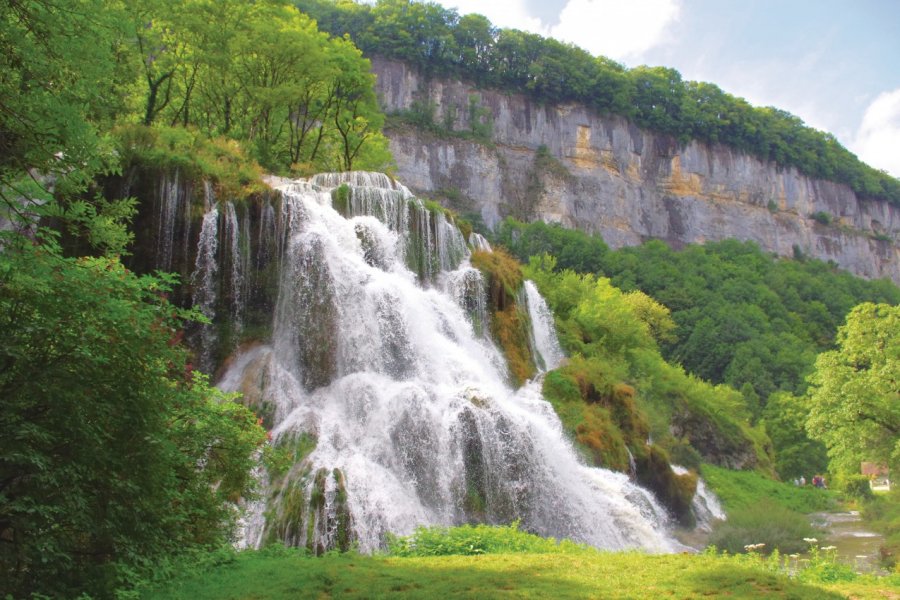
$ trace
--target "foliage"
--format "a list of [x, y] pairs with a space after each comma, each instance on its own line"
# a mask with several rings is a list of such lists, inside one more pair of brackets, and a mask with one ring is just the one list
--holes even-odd
[[196, 181], [208, 181], [214, 185], [217, 196], [234, 199], [245, 198], [252, 194], [261, 192], [265, 187], [261, 179], [263, 171], [256, 162], [248, 158], [237, 142], [223, 137], [211, 138], [190, 127], [148, 126], [134, 124], [120, 126], [112, 131], [123, 169], [127, 171], [131, 167], [168, 172], [178, 172], [184, 178]]
[[65, 596], [81, 590], [105, 596], [135, 569], [147, 565], [153, 558], [194, 546], [214, 547], [228, 540], [234, 513], [226, 504], [249, 491], [251, 455], [264, 436], [253, 414], [209, 386], [201, 376], [190, 378], [185, 369], [186, 354], [174, 341], [183, 319], [194, 316], [168, 305], [164, 297], [172, 282], [168, 277], [137, 277], [123, 268], [116, 258], [61, 258], [51, 243], [40, 246], [10, 235], [0, 259], [0, 326], [4, 332], [0, 348], [0, 387], [5, 401], [0, 426], [0, 515], [3, 593], [18, 595], [26, 591]]
[[410, 557], [520, 553], [583, 553], [589, 551], [588, 547], [565, 540], [557, 541], [552, 538], [544, 538], [520, 530], [518, 521], [507, 526], [467, 525], [452, 527], [420, 527], [410, 536], [390, 538], [388, 544], [388, 554], [393, 556]]
[[505, 247], [521, 261], [528, 261], [531, 256], [539, 257], [545, 254], [555, 257], [557, 268], [564, 270], [570, 270], [580, 273], [598, 273], [603, 271], [603, 256], [610, 250], [599, 236], [589, 236], [579, 231], [566, 228], [559, 224], [549, 224], [539, 221], [527, 224], [508, 218], [500, 224], [494, 240]]
[[129, 38], [135, 42], [127, 56], [134, 73], [142, 72], [141, 82], [130, 87], [133, 118], [139, 116], [144, 126], [158, 123], [194, 127], [206, 136], [224, 136], [244, 142], [258, 162], [269, 170], [302, 172], [388, 166], [387, 140], [379, 133], [384, 119], [377, 106], [369, 64], [349, 40], [319, 32], [314, 21], [294, 8], [276, 0], [258, 2], [186, 0], [176, 3], [158, 1], [126, 3]]
[[[88, 0], [74, 4], [57, 0], [41, 2], [5, 2], [0, 9], [0, 70], [4, 75], [0, 80], [0, 193], [6, 203], [15, 201], [17, 183], [32, 168], [53, 178], [57, 189], [76, 192], [84, 189], [95, 174], [109, 169], [111, 158], [96, 123], [108, 120], [115, 95], [111, 89], [115, 76], [113, 46], [117, 31], [114, 11], [104, 11], [104, 0]], [[87, 29], [95, 33], [91, 37], [83, 34]]]
[[838, 562], [836, 556], [836, 550], [834, 546], [828, 547], [819, 547], [814, 537], [810, 542], [810, 557], [809, 562], [798, 574], [798, 580], [827, 583], [856, 580], [857, 575], [852, 566]]
[[488, 288], [489, 305], [491, 312], [491, 331], [494, 338], [500, 345], [507, 360], [513, 382], [517, 386], [522, 384], [534, 375], [536, 368], [530, 347], [528, 318], [526, 310], [518, 303], [523, 280], [521, 265], [503, 249], [498, 247], [491, 252], [483, 251], [472, 252], [471, 261], [472, 265], [482, 271], [487, 282]]
[[886, 566], [894, 568], [895, 572], [900, 573], [900, 536], [900, 490], [895, 485], [893, 490], [886, 494], [877, 496], [863, 504], [861, 512], [868, 527], [883, 534], [885, 542], [881, 550], [882, 559]]
[[781, 165], [795, 167], [808, 175], [843, 183], [864, 197], [883, 198], [894, 204], [900, 203], [900, 181], [861, 162], [832, 135], [806, 126], [801, 119], [775, 107], [755, 107], [709, 83], [682, 80], [680, 73], [672, 68], [639, 66], [631, 70], [605, 57], [595, 57], [575, 46], [519, 30], [496, 29], [482, 15], [459, 15], [456, 10], [411, 0], [380, 0], [374, 4], [320, 0], [295, 0], [300, 9], [318, 20], [320, 27], [336, 35], [348, 34], [366, 54], [399, 59], [420, 69], [427, 76], [452, 76], [466, 79], [482, 87], [527, 94], [531, 99], [547, 104], [579, 102], [603, 114], [614, 113], [634, 120], [638, 125], [667, 134], [682, 144], [691, 139], [723, 144]]
[[234, 561], [198, 573], [190, 571], [163, 586], [145, 591], [144, 598], [201, 600], [235, 597], [265, 600], [311, 596], [339, 596], [343, 598], [404, 597], [425, 598], [559, 598], [563, 599], [660, 597], [697, 598], [722, 596], [723, 590], [735, 598], [785, 598], [817, 600], [844, 598], [889, 598], [896, 593], [897, 579], [853, 575], [852, 580], [826, 581], [804, 570], [792, 578], [779, 564], [755, 555], [724, 556], [713, 553], [653, 555], [635, 552], [601, 553], [590, 550], [578, 552], [495, 554], [472, 556], [389, 557], [334, 554], [314, 559], [294, 550], [272, 548], [261, 552], [241, 552]]
[[802, 476], [809, 480], [814, 474], [827, 472], [828, 462], [825, 446], [819, 441], [811, 439], [807, 436], [805, 426], [808, 415], [808, 409], [803, 400], [783, 391], [770, 395], [763, 414], [763, 424], [777, 451], [775, 464], [777, 472], [785, 479], [794, 479]]
[[766, 412], [766, 403], [773, 400], [777, 407], [788, 409], [791, 403], [781, 393], [800, 395], [806, 391], [806, 376], [812, 369], [817, 353], [831, 348], [838, 327], [852, 306], [867, 301], [900, 304], [900, 290], [888, 280], [868, 281], [852, 276], [822, 262], [780, 260], [762, 252], [755, 244], [731, 240], [675, 251], [658, 241], [610, 252], [599, 237], [540, 223], [525, 224], [506, 220], [496, 236], [522, 261], [549, 251], [556, 259], [557, 268], [608, 275], [612, 284], [623, 290], [640, 290], [668, 309], [676, 328], [656, 335], [662, 355], [669, 361], [681, 364], [688, 372], [716, 383], [724, 383], [741, 390], [753, 421], [763, 416], [771, 432], [783, 478], [823, 470], [821, 444], [811, 441], [799, 420], [807, 409], [799, 407], [784, 415], [778, 408]]
[[838, 331], [838, 349], [820, 354], [816, 361], [815, 371], [810, 378], [808, 433], [812, 438], [820, 440], [827, 446], [833, 472], [857, 473], [861, 461], [871, 461], [889, 466], [894, 473], [900, 471], [900, 388], [897, 384], [900, 379], [900, 305], [864, 303], [854, 308], [847, 317], [846, 324]]
[[839, 488], [844, 494], [852, 499], [859, 500], [870, 500], [874, 497], [868, 476], [859, 474], [846, 475], [841, 477], [839, 483]]
[[[506, 220], [497, 235], [522, 260], [550, 251], [557, 257], [550, 265], [545, 258], [536, 259], [538, 267], [554, 269], [558, 265], [611, 276], [610, 283], [624, 290], [640, 290], [653, 298], [644, 313], [663, 315], [654, 305], [672, 310], [667, 319], [659, 320], [654, 335], [663, 356], [695, 375], [740, 389], [752, 421], [762, 416], [774, 446], [778, 472], [785, 478], [825, 471], [823, 444], [809, 439], [805, 426], [807, 408], [789, 394], [802, 394], [806, 389], [806, 375], [812, 368], [816, 353], [829, 348], [842, 318], [857, 302], [866, 301], [900, 303], [900, 289], [887, 280], [864, 281], [818, 261], [780, 261], [762, 252], [756, 245], [732, 240], [674, 251], [661, 242], [649, 242], [639, 247], [608, 251], [599, 237], [540, 223], [525, 224]], [[563, 297], [568, 287], [566, 276], [546, 295], [561, 300], [563, 309], [571, 303]], [[676, 380], [678, 375], [649, 357], [643, 364], [652, 371], [669, 370], [666, 381]], [[653, 424], [661, 421], [652, 417], [663, 407], [648, 410]], [[703, 410], [707, 417], [718, 420], [715, 411]], [[620, 314], [610, 314], [618, 323], [623, 322]], [[766, 409], [767, 402], [773, 402], [773, 409]]]
[[768, 554], [776, 550], [784, 554], [802, 552], [807, 546], [803, 539], [814, 537], [813, 528], [805, 515], [789, 509], [772, 500], [763, 499], [758, 502], [741, 508], [729, 511], [727, 520], [716, 523], [708, 542], [720, 550], [734, 554], [745, 552], [748, 545], [765, 544], [759, 551]]
[[[645, 443], [649, 432], [664, 449], [689, 443], [709, 461], [755, 465], [764, 470], [769, 468], [768, 441], [764, 433], [751, 428], [743, 398], [733, 390], [703, 382], [666, 363], [659, 352], [658, 341], [670, 338], [672, 325], [667, 309], [641, 292], [623, 293], [608, 280], [567, 270], [555, 272], [556, 260], [545, 254], [540, 258], [533, 258], [525, 270], [526, 277], [535, 281], [554, 313], [561, 342], [572, 356], [569, 364], [545, 379], [544, 391], [561, 416], [563, 422], [602, 464], [615, 468], [622, 464], [623, 444], [638, 458], [649, 456]], [[610, 420], [621, 433], [622, 443], [607, 431]], [[599, 408], [579, 408], [585, 403]]]
[[823, 225], [829, 225], [833, 222], [833, 218], [831, 214], [823, 211], [818, 211], [811, 214], [810, 218]]
[[701, 473], [705, 481], [720, 499], [728, 512], [750, 508], [764, 501], [770, 501], [786, 509], [802, 513], [808, 513], [830, 509], [834, 503], [834, 494], [830, 491], [815, 488], [811, 486], [799, 487], [789, 483], [778, 482], [751, 471], [736, 471], [704, 464]]

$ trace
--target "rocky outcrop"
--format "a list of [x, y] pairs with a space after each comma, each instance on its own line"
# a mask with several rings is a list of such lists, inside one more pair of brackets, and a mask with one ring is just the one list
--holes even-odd
[[[379, 95], [388, 115], [417, 107], [433, 107], [435, 127], [429, 130], [396, 122], [386, 130], [402, 182], [417, 192], [441, 198], [458, 211], [479, 213], [490, 227], [509, 214], [525, 220], [539, 219], [601, 235], [612, 248], [637, 244], [656, 237], [675, 247], [730, 238], [755, 241], [764, 249], [783, 256], [804, 255], [832, 262], [853, 273], [868, 278], [887, 277], [900, 284], [900, 206], [860, 198], [846, 185], [810, 178], [793, 169], [765, 162], [722, 145], [709, 145], [697, 142], [682, 144], [670, 137], [643, 130], [618, 116], [601, 116], [580, 105], [544, 106], [519, 95], [480, 90], [463, 82], [425, 78], [401, 62], [373, 59]], [[489, 122], [490, 139], [472, 136], [472, 118]]]

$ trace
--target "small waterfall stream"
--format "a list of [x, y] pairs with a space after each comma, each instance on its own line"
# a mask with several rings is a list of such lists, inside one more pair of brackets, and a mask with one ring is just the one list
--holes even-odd
[[552, 313], [532, 281], [526, 280], [524, 284], [525, 296], [532, 328], [531, 340], [539, 370], [544, 371], [552, 370], [559, 366], [565, 356], [555, 333], [555, 326]]
[[[707, 533], [711, 531], [715, 522], [727, 519], [726, 514], [717, 496], [708, 487], [702, 478], [698, 478], [696, 492], [692, 501], [692, 508], [697, 522], [696, 529]], [[672, 465], [672, 470], [679, 475], [687, 474], [688, 469], [679, 465]]]
[[[355, 543], [366, 553], [382, 547], [388, 534], [409, 534], [418, 525], [450, 525], [470, 522], [507, 523], [520, 518], [524, 529], [543, 535], [569, 538], [607, 549], [640, 548], [657, 552], [681, 548], [668, 534], [669, 518], [652, 494], [630, 482], [626, 475], [582, 465], [550, 404], [541, 397], [539, 379], [515, 391], [509, 387], [504, 359], [486, 333], [489, 316], [482, 274], [470, 266], [465, 240], [442, 211], [424, 205], [402, 186], [380, 173], [319, 174], [310, 180], [281, 183], [280, 215], [268, 204], [262, 210], [259, 239], [274, 239], [281, 264], [271, 340], [234, 356], [218, 385], [226, 391], [242, 391], [271, 423], [274, 445], [299, 449], [304, 441], [314, 440], [314, 449], [285, 473], [271, 479], [265, 503], [246, 519], [245, 541], [252, 546], [273, 538], [319, 550]], [[529, 281], [524, 293], [534, 330], [532, 344], [545, 370], [559, 364], [563, 357], [546, 304]], [[211, 305], [207, 283], [214, 276], [219, 203], [205, 215], [198, 251], [194, 301], [204, 312]], [[225, 203], [225, 228], [241, 229], [231, 223], [232, 207]]]
[[[194, 306], [199, 309], [201, 313], [211, 321], [215, 316], [215, 309], [217, 298], [217, 274], [219, 269], [218, 254], [218, 228], [219, 214], [217, 206], [213, 206], [203, 217], [194, 272], [192, 279], [193, 295], [192, 301]], [[212, 356], [212, 350], [216, 341], [216, 331], [212, 324], [201, 326], [200, 337], [200, 368], [207, 372], [212, 372], [214, 368]]]

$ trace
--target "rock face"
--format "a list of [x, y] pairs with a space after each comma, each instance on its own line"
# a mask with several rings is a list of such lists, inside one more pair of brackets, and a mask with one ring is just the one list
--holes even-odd
[[[805, 255], [833, 262], [852, 273], [869, 278], [887, 277], [900, 284], [900, 207], [860, 198], [846, 185], [810, 178], [793, 169], [766, 163], [725, 146], [691, 142], [683, 146], [671, 137], [643, 130], [621, 117], [599, 115], [581, 105], [543, 106], [520, 95], [481, 90], [462, 82], [425, 78], [403, 63], [375, 58], [373, 62], [379, 96], [388, 115], [427, 105], [434, 108], [434, 131], [396, 123], [386, 130], [402, 182], [419, 193], [438, 197], [461, 212], [478, 212], [491, 228], [507, 215], [526, 220], [539, 219], [598, 234], [613, 248], [638, 244], [650, 238], [662, 239], [674, 247], [729, 238], [755, 241], [764, 249], [782, 256]], [[471, 135], [473, 118], [489, 124], [490, 138]], [[811, 216], [821, 212], [831, 218], [826, 225]]]

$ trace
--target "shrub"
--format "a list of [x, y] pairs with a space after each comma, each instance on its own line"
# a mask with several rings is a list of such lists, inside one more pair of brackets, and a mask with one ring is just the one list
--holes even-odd
[[865, 500], [873, 498], [873, 494], [868, 477], [860, 474], [843, 476], [840, 481], [840, 489], [848, 496], [855, 499]]
[[810, 218], [823, 225], [829, 225], [833, 222], [833, 217], [829, 213], [822, 211], [818, 211], [811, 214]]
[[805, 516], [768, 500], [763, 500], [753, 505], [730, 512], [728, 520], [717, 524], [712, 533], [709, 542], [722, 550], [732, 553], [745, 552], [745, 546], [753, 544], [766, 544], [760, 551], [767, 554], [776, 549], [783, 553], [801, 552], [808, 547], [804, 539], [814, 537], [814, 530]]
[[519, 530], [518, 520], [506, 526], [466, 525], [455, 527], [420, 527], [410, 536], [389, 538], [388, 551], [390, 555], [407, 557], [422, 556], [470, 555], [501, 553], [570, 553], [590, 551], [587, 546], [567, 540], [558, 541], [553, 538], [545, 538]]
[[163, 170], [177, 170], [187, 177], [208, 180], [215, 184], [217, 196], [240, 199], [267, 189], [261, 178], [262, 170], [258, 164], [248, 157], [236, 141], [223, 138], [209, 138], [194, 128], [133, 125], [125, 125], [113, 131], [123, 168], [138, 164], [145, 168], [153, 168]]

